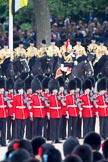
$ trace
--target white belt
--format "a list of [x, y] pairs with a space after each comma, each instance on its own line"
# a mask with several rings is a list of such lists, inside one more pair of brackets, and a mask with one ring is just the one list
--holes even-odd
[[61, 109], [61, 107], [50, 107], [50, 109]]
[[33, 108], [44, 108], [44, 106], [33, 106]]
[[68, 105], [68, 109], [69, 108], [77, 107], [77, 105]]
[[89, 106], [82, 106], [85, 108], [93, 108], [93, 106], [91, 105], [87, 105]]
[[97, 106], [100, 108], [107, 108], [107, 105], [103, 105], [105, 106]]
[[6, 105], [0, 105], [0, 108], [6, 108]]
[[16, 106], [16, 108], [21, 109], [25, 109], [27, 107], [25, 106]]

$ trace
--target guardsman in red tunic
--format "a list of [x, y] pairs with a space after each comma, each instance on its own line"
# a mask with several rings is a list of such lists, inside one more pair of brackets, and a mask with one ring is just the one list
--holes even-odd
[[4, 99], [5, 84], [5, 82], [3, 78], [0, 78], [0, 133], [1, 137], [0, 138], [0, 142], [1, 146], [6, 146], [6, 126], [7, 112], [7, 104]]
[[88, 79], [86, 79], [83, 84], [83, 90], [84, 94], [81, 96], [80, 97], [81, 100], [83, 104], [82, 107], [82, 111], [83, 125], [83, 136], [85, 136], [88, 132], [92, 131], [93, 125], [92, 127], [93, 123], [93, 114], [94, 116], [93, 111], [94, 109], [93, 108], [94, 106], [90, 99], [90, 91], [92, 87], [92, 84], [90, 80]]
[[32, 99], [32, 93], [31, 82], [33, 78], [34, 77], [30, 76], [25, 80], [25, 91], [24, 95], [26, 104], [28, 108], [29, 114], [29, 115], [26, 121], [26, 138], [28, 139], [32, 139], [33, 129], [32, 130], [33, 126], [33, 123], [30, 117], [30, 115], [32, 108], [31, 106], [32, 102], [31, 97]]
[[96, 110], [96, 98], [97, 94], [95, 92], [95, 78], [93, 77], [88, 77], [87, 79], [91, 80], [92, 86], [90, 93], [91, 101], [93, 101], [93, 106], [94, 104], [93, 109], [93, 124], [92, 127], [93, 125], [92, 131], [96, 132], [95, 131], [96, 119], [97, 108]]
[[62, 77], [58, 77], [57, 79], [59, 83], [60, 87], [59, 90], [59, 94], [61, 99], [62, 105], [61, 111], [62, 115], [60, 127], [60, 138], [65, 139], [66, 139], [66, 127], [67, 123], [66, 114], [67, 109], [66, 105], [64, 107], [63, 104], [66, 104], [66, 95], [67, 92], [65, 90], [65, 83], [63, 78]]
[[50, 95], [48, 99], [49, 99], [49, 104], [50, 120], [50, 125], [51, 137], [52, 143], [61, 143], [59, 140], [60, 123], [62, 115], [61, 110], [61, 101], [58, 99], [59, 85], [58, 81], [54, 79], [51, 79], [48, 84], [49, 89], [50, 93]]
[[68, 125], [68, 136], [72, 136], [75, 137], [77, 136], [76, 132], [77, 128], [76, 130], [78, 117], [79, 112], [78, 107], [76, 104], [76, 99], [75, 92], [76, 88], [77, 84], [76, 86], [76, 81], [74, 79], [70, 81], [68, 85], [68, 89], [69, 93], [66, 97], [66, 104], [69, 116]]
[[50, 120], [48, 119], [48, 115], [49, 111], [48, 113], [49, 107], [49, 101], [48, 103], [49, 92], [48, 85], [50, 78], [47, 77], [43, 79], [42, 82], [43, 95], [45, 98], [45, 102], [44, 100], [46, 108], [46, 113], [44, 121], [44, 137], [48, 140], [50, 140]]
[[29, 116], [29, 112], [27, 106], [24, 102], [24, 81], [23, 81], [19, 79], [19, 80], [16, 81], [15, 85], [15, 89], [17, 94], [14, 96], [13, 101], [13, 115], [15, 119], [15, 138], [20, 139], [24, 138], [24, 131], [26, 124], [26, 120]]
[[[66, 100], [67, 90], [65, 90], [65, 83], [63, 78], [62, 77], [58, 77], [57, 79], [59, 83], [60, 86], [59, 91], [59, 95], [61, 99], [60, 98], [62, 105], [61, 111], [62, 115], [60, 127], [60, 138], [65, 139], [66, 139], [66, 128], [67, 124], [66, 111], [67, 113]], [[64, 105], [66, 106], [63, 106]]]
[[38, 78], [36, 76], [32, 81], [31, 83], [32, 91], [33, 94], [31, 100], [32, 98], [32, 108], [33, 124], [33, 136], [40, 136], [44, 135], [42, 133], [42, 131], [44, 127], [44, 120], [46, 113], [45, 103], [44, 103], [42, 95], [41, 96], [42, 90], [42, 85]]
[[81, 94], [82, 90], [82, 87], [80, 78], [75, 78], [75, 79], [77, 86], [75, 92], [76, 99], [76, 103], [78, 107], [79, 111], [77, 123], [76, 130], [77, 128], [77, 137], [80, 138], [81, 138], [81, 131], [82, 123], [82, 119], [80, 115], [81, 111], [81, 106], [80, 95], [83, 95]]
[[96, 98], [97, 102], [97, 106], [99, 118], [100, 126], [100, 134], [103, 139], [106, 139], [108, 136], [108, 107], [105, 101], [105, 96], [104, 96], [107, 91], [107, 80], [106, 78], [102, 78], [102, 79], [98, 81], [97, 86], [98, 96]]
[[10, 141], [14, 139], [15, 139], [15, 120], [13, 120], [13, 104], [14, 90], [14, 83], [13, 79], [9, 78], [6, 83], [6, 87], [7, 91], [8, 91], [6, 96], [8, 100], [7, 104], [8, 108], [8, 112], [7, 125], [7, 139]]

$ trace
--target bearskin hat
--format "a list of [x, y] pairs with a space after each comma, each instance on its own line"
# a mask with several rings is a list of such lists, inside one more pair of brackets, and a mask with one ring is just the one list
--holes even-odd
[[82, 87], [84, 92], [86, 89], [90, 89], [91, 91], [92, 86], [92, 84], [91, 80], [87, 79], [83, 82], [83, 86]]
[[82, 85], [81, 87], [81, 82], [80, 78], [75, 78], [74, 80], [76, 81], [77, 87], [77, 88], [81, 89]]
[[102, 90], [107, 90], [107, 78], [104, 77], [98, 81], [97, 86], [97, 90], [98, 92]]
[[68, 140], [67, 138], [63, 145], [63, 148], [64, 156], [67, 156], [72, 153], [73, 149], [78, 145], [79, 145], [79, 142], [77, 138], [73, 137], [69, 137]]
[[30, 157], [31, 159], [31, 156], [29, 152], [27, 150], [23, 149], [18, 149], [14, 151], [11, 156], [10, 159], [11, 162], [15, 162], [13, 161], [20, 162], [18, 161], [22, 162], [28, 160]]
[[31, 142], [33, 150], [33, 154], [35, 155], [39, 154], [38, 153], [39, 146], [40, 148], [42, 144], [46, 143], [46, 141], [43, 137], [39, 136], [35, 137], [31, 140]]
[[70, 155], [69, 155], [62, 161], [65, 162], [82, 162], [81, 158], [75, 155], [71, 155], [71, 152]]
[[71, 79], [68, 85], [68, 89], [69, 91], [73, 89], [75, 90], [77, 86], [77, 84], [75, 80], [73, 79], [72, 81]]
[[48, 87], [51, 94], [53, 90], [56, 89], [59, 91], [59, 82], [55, 79], [51, 79], [48, 84]]
[[[56, 162], [54, 161], [58, 162], [62, 161], [61, 156], [61, 155], [60, 151], [55, 148], [51, 148], [45, 152], [48, 156], [48, 158], [47, 162]], [[45, 161], [44, 157], [44, 153], [43, 156], [43, 161]]]
[[93, 77], [89, 77], [86, 79], [89, 79], [91, 81], [93, 89], [95, 86], [95, 78]]
[[32, 88], [31, 87], [31, 83], [33, 79], [32, 75], [31, 77], [30, 75], [25, 81], [25, 90]]
[[5, 88], [5, 79], [2, 77], [0, 77], [0, 88]]
[[6, 81], [6, 89], [9, 90], [10, 89], [14, 89], [14, 80], [10, 78]]
[[84, 139], [84, 143], [90, 145], [91, 146], [93, 150], [97, 150], [97, 152], [100, 148], [101, 144], [101, 138], [99, 134], [95, 132], [91, 132], [87, 134]]
[[31, 87], [34, 94], [36, 91], [37, 90], [41, 90], [42, 89], [42, 85], [40, 81], [36, 76], [32, 81], [31, 83]]
[[84, 145], [80, 145], [76, 146], [72, 152], [72, 154], [75, 154], [81, 158], [83, 162], [88, 162], [86, 161], [91, 162], [93, 161], [93, 155], [92, 150], [90, 146], [86, 144], [82, 144]]
[[59, 83], [60, 87], [65, 87], [65, 83], [63, 78], [62, 77], [58, 77], [57, 80]]
[[93, 151], [93, 162], [102, 161], [104, 160], [104, 156], [98, 151]]
[[42, 88], [44, 89], [48, 89], [48, 84], [50, 80], [51, 79], [47, 77], [43, 79], [42, 82]]
[[20, 79], [18, 79], [15, 83], [15, 89], [16, 91], [20, 89], [24, 89], [24, 81]]

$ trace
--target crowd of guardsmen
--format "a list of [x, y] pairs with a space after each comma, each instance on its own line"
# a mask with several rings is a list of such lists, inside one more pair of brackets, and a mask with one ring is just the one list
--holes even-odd
[[64, 59], [64, 63], [71, 63], [72, 61], [72, 56], [73, 52], [76, 56], [76, 58], [77, 58], [83, 55], [87, 55], [87, 51], [94, 53], [96, 55], [96, 59], [95, 62], [97, 62], [100, 58], [103, 55], [108, 53], [107, 48], [104, 44], [104, 40], [102, 39], [101, 38], [98, 44], [97, 44], [96, 40], [93, 36], [91, 39], [91, 42], [86, 48], [82, 46], [80, 38], [76, 40], [76, 45], [74, 46], [71, 45], [69, 40], [64, 41], [64, 45], [60, 47], [60, 48], [56, 46], [56, 43], [54, 39], [51, 40], [50, 45], [51, 46], [47, 46], [46, 40], [42, 40], [41, 45], [41, 46], [38, 50], [35, 46], [35, 42], [32, 40], [30, 40], [30, 46], [26, 49], [24, 49], [24, 46], [22, 42], [20, 40], [19, 46], [16, 48], [15, 48], [13, 52], [10, 51], [7, 43], [4, 43], [4, 45], [3, 49], [0, 50], [0, 64], [2, 64], [5, 59], [9, 57], [13, 60], [19, 57], [24, 57], [28, 59], [28, 60], [34, 56], [41, 57], [42, 57], [46, 55], [50, 57], [57, 56]]
[[[64, 139], [67, 137], [71, 136], [80, 138], [85, 136], [88, 132], [95, 131], [96, 116], [100, 117], [99, 118], [99, 122], [100, 134], [103, 139], [108, 138], [108, 94], [107, 89], [108, 87], [107, 82], [108, 82], [107, 78], [102, 78], [95, 83], [94, 78], [90, 77], [82, 81], [78, 78], [69, 81], [68, 85], [66, 87], [64, 81], [62, 77], [55, 79], [45, 78], [44, 77], [42, 81], [38, 76], [36, 77], [29, 76], [25, 81], [19, 79], [14, 83], [12, 79], [5, 80], [4, 78], [0, 78], [0, 130], [1, 134], [0, 141], [2, 146], [6, 146], [6, 138], [10, 141], [13, 139], [20, 139], [24, 138], [31, 139], [35, 136], [42, 136], [49, 140], [53, 143], [59, 143], [60, 139]], [[83, 122], [83, 128], [82, 125], [82, 120]], [[82, 131], [80, 130], [82, 126]]]

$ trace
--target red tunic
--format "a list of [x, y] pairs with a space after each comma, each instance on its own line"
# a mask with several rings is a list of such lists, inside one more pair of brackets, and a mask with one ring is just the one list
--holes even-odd
[[90, 96], [85, 94], [84, 93], [81, 97], [80, 95], [80, 98], [83, 104], [82, 107], [82, 117], [85, 118], [90, 118], [94, 116], [94, 108], [93, 104], [90, 100]]
[[[49, 98], [49, 94], [44, 92], [43, 91], [43, 95], [47, 100]], [[47, 114], [49, 111], [49, 107], [46, 107], [45, 111], [46, 110], [45, 114], [46, 113], [45, 115], [47, 116]], [[49, 102], [48, 103], [49, 105]]]
[[30, 112], [32, 112], [32, 94], [26, 94], [26, 96], [28, 100], [28, 102], [30, 102], [29, 112], [29, 116], [30, 116]]
[[74, 95], [70, 94], [66, 96], [66, 104], [69, 115], [70, 116], [77, 117], [79, 113], [79, 111], [78, 107], [75, 103], [76, 101], [76, 97]]
[[13, 113], [15, 113], [15, 119], [27, 119], [29, 116], [29, 111], [26, 105], [25, 103], [24, 105], [24, 96], [19, 94], [18, 94], [14, 96], [13, 101]]
[[35, 93], [33, 94], [31, 100], [32, 98], [32, 107], [33, 117], [40, 118], [44, 118], [46, 114], [46, 110], [44, 102], [42, 102], [42, 100], [41, 96]]
[[58, 100], [57, 96], [52, 94], [53, 95], [49, 95], [49, 98], [48, 98], [50, 102], [48, 103], [50, 104], [49, 108], [50, 118], [61, 118], [62, 117], [61, 108], [61, 101]]
[[0, 118], [6, 118], [8, 114], [7, 113], [7, 105], [5, 101], [4, 103], [4, 95], [2, 94], [0, 94]]
[[106, 103], [105, 102], [105, 97], [102, 95], [98, 95], [96, 98], [96, 99], [98, 102], [97, 101], [98, 109], [98, 113], [100, 117], [108, 116], [108, 108]]
[[[61, 111], [62, 115], [66, 115], [67, 107], [62, 105]], [[65, 93], [60, 93], [61, 96], [65, 98], [64, 101], [65, 105], [66, 103], [66, 98], [64, 94]]]
[[[8, 93], [8, 99], [9, 99], [10, 104], [12, 105], [12, 107], [11, 107], [10, 108], [8, 107], [8, 116], [13, 116], [13, 97], [15, 96], [12, 94], [11, 93]], [[8, 106], [8, 105], [7, 106]]]

